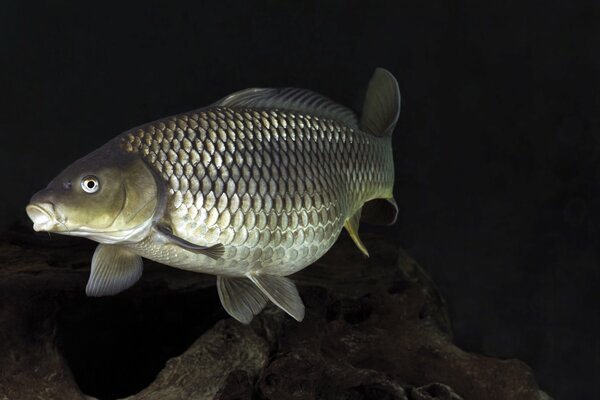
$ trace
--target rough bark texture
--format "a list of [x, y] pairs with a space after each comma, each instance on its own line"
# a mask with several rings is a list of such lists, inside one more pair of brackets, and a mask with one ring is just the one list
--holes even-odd
[[275, 400], [342, 399], [437, 400], [480, 399], [540, 400], [549, 398], [537, 387], [531, 370], [519, 360], [501, 360], [465, 352], [452, 344], [450, 323], [444, 301], [423, 269], [396, 245], [382, 237], [368, 236], [363, 238], [372, 256], [366, 260], [347, 237], [343, 237], [323, 259], [295, 276], [307, 308], [306, 320], [299, 324], [274, 307], [269, 307], [247, 327], [227, 317], [220, 306], [213, 277], [179, 271], [147, 262], [143, 279], [131, 289], [111, 298], [89, 299], [83, 294], [93, 247], [85, 241], [14, 232], [0, 239], [0, 399], [84, 399], [88, 398], [141, 400], [210, 399], [230, 400], [271, 399]]

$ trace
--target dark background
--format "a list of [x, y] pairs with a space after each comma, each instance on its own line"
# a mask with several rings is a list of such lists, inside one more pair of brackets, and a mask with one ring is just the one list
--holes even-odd
[[31, 193], [41, 188], [64, 167], [122, 131], [148, 121], [208, 104], [235, 90], [255, 86], [293, 86], [314, 89], [360, 111], [364, 90], [374, 67], [383, 66], [397, 76], [403, 96], [401, 117], [394, 139], [397, 178], [395, 191], [402, 215], [393, 230], [410, 254], [428, 270], [450, 303], [457, 344], [468, 350], [503, 357], [518, 357], [533, 367], [542, 388], [558, 399], [600, 398], [599, 258], [600, 108], [600, 3], [577, 1], [417, 1], [271, 1], [218, 1], [163, 7], [149, 5], [96, 9], [91, 4], [63, 6], [54, 2], [45, 5], [14, 1], [4, 2], [0, 16], [0, 134], [1, 230], [26, 219], [24, 208]]

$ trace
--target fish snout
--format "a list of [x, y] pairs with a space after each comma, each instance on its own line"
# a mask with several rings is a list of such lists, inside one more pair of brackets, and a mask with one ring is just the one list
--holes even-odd
[[51, 231], [56, 225], [60, 223], [60, 216], [52, 200], [53, 200], [54, 191], [51, 189], [45, 189], [34, 194], [26, 208], [26, 212], [27, 214], [34, 224], [33, 229], [36, 231]]
[[53, 203], [30, 203], [26, 208], [27, 214], [34, 224], [33, 229], [38, 232], [41, 231], [50, 231], [58, 223], [54, 209]]

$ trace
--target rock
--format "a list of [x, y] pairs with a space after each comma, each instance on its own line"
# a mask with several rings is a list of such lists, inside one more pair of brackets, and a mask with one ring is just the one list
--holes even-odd
[[160, 399], [274, 399], [278, 400], [327, 399], [452, 400], [489, 399], [534, 400], [549, 399], [537, 386], [530, 369], [521, 361], [496, 359], [462, 351], [452, 344], [450, 321], [444, 301], [424, 270], [392, 241], [380, 236], [366, 235], [363, 239], [372, 256], [366, 260], [345, 235], [324, 258], [294, 276], [307, 308], [305, 320], [299, 324], [271, 305], [247, 327], [229, 318], [221, 308], [212, 277], [180, 271], [147, 262], [143, 279], [129, 290], [114, 297], [91, 299], [83, 295], [94, 245], [86, 241], [15, 232], [0, 238], [0, 399], [31, 398], [83, 399], [88, 398], [141, 400]]
[[141, 392], [127, 399], [132, 400], [166, 400], [189, 399], [214, 399], [223, 385], [227, 390], [222, 390], [217, 398], [241, 398], [232, 395], [231, 391], [240, 392], [240, 385], [244, 389], [244, 377], [247, 382], [249, 377], [256, 377], [262, 369], [266, 367], [269, 359], [269, 347], [266, 340], [257, 335], [250, 327], [238, 323], [231, 319], [219, 321], [215, 326], [203, 335], [182, 355], [169, 360], [154, 382]]
[[215, 400], [251, 400], [253, 395], [254, 387], [246, 371], [240, 370], [235, 370], [228, 375], [224, 383], [215, 397]]
[[439, 383], [433, 383], [418, 388], [414, 388], [410, 390], [411, 398], [413, 400], [462, 400], [462, 397], [458, 396], [449, 386]]

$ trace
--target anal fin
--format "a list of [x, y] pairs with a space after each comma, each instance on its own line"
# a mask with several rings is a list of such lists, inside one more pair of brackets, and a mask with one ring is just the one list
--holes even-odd
[[217, 276], [217, 286], [219, 297], [224, 308], [230, 315], [241, 323], [248, 324], [252, 321], [253, 317], [259, 313], [267, 303], [268, 299], [254, 283], [245, 277], [236, 278], [220, 276]]
[[294, 283], [287, 277], [271, 275], [249, 274], [248, 277], [272, 302], [291, 316], [298, 321], [302, 321], [305, 314], [305, 308]]
[[92, 259], [92, 264], [90, 277], [86, 286], [86, 295], [92, 297], [98, 297], [116, 294], [132, 286], [138, 281], [142, 274], [143, 268], [143, 262], [140, 256], [122, 247], [115, 245], [99, 244], [96, 249]]
[[350, 236], [354, 242], [363, 254], [367, 257], [369, 257], [368, 251], [366, 247], [361, 240], [358, 233], [359, 226], [361, 214], [361, 207], [351, 217], [347, 219], [344, 225]]

